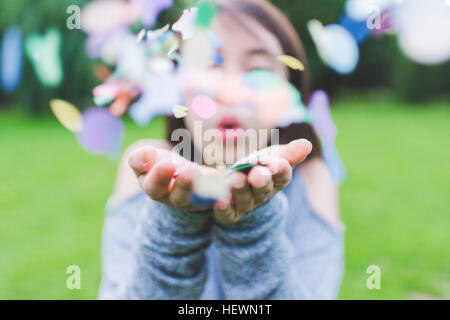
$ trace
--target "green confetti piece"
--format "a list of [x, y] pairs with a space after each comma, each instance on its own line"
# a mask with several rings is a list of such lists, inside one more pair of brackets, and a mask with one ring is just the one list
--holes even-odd
[[215, 4], [209, 1], [203, 1], [198, 5], [198, 9], [199, 9], [196, 23], [198, 27], [208, 28], [210, 25], [212, 20], [216, 14], [217, 12], [217, 8]]
[[246, 163], [242, 164], [237, 164], [230, 167], [230, 170], [238, 171], [247, 174], [249, 173], [251, 169], [257, 165], [256, 163]]
[[25, 40], [25, 48], [27, 55], [31, 62], [38, 78], [43, 85], [50, 87], [57, 87], [63, 81], [63, 71], [60, 50], [62, 40], [60, 31], [55, 28], [51, 28], [45, 35], [41, 35], [34, 33], [28, 36]]
[[105, 97], [97, 97], [97, 96], [93, 98], [95, 105], [99, 106], [103, 106], [108, 104], [112, 102], [113, 100], [113, 98]]

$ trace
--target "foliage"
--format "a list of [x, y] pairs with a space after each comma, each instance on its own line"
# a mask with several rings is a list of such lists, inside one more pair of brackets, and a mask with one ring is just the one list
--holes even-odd
[[[344, 0], [304, 0], [300, 1], [284, 0], [273, 0], [289, 17], [298, 31], [304, 43], [310, 63], [314, 88], [322, 88], [332, 93], [343, 88], [367, 88], [380, 87], [392, 89], [400, 98], [408, 100], [420, 100], [449, 97], [450, 77], [450, 62], [443, 66], [430, 67], [417, 65], [403, 56], [396, 44], [395, 36], [388, 36], [380, 39], [372, 37], [361, 45], [361, 61], [356, 71], [351, 76], [340, 76], [322, 64], [306, 29], [306, 22], [315, 17], [325, 24], [337, 22], [344, 11]], [[62, 55], [65, 77], [63, 84], [54, 89], [45, 88], [40, 84], [28, 59], [25, 59], [21, 85], [13, 95], [7, 95], [0, 90], [0, 102], [18, 100], [20, 106], [25, 106], [31, 113], [38, 113], [48, 109], [48, 101], [52, 98], [62, 98], [73, 102], [82, 109], [92, 105], [91, 90], [98, 82], [94, 77], [92, 69], [94, 62], [87, 57], [85, 51], [85, 34], [80, 30], [67, 30], [66, 19], [70, 16], [66, 12], [67, 7], [74, 4], [83, 7], [90, 0], [42, 0], [38, 1], [16, 0], [0, 2], [0, 35], [11, 25], [20, 25], [25, 36], [33, 32], [43, 33], [50, 27], [55, 26], [62, 32], [63, 38]], [[164, 12], [160, 20], [160, 25], [164, 22], [174, 22], [186, 1], [178, 0], [175, 9]]]

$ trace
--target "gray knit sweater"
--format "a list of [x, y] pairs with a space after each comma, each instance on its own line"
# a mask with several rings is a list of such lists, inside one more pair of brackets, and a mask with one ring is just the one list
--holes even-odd
[[297, 169], [290, 184], [264, 204], [250, 212], [235, 223], [223, 224], [214, 219], [211, 212], [197, 213], [178, 211], [150, 199], [142, 192], [119, 204], [108, 201], [102, 244], [102, 266], [103, 272], [99, 299], [333, 299], [337, 298], [343, 271], [343, 240], [344, 226], [334, 227], [323, 220], [310, 206], [307, 199], [301, 174]]

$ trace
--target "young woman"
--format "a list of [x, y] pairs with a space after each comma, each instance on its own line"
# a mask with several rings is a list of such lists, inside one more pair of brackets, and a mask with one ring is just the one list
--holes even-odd
[[[237, 160], [234, 154], [248, 147], [247, 142], [239, 138], [237, 129], [270, 129], [242, 107], [232, 91], [238, 76], [255, 69], [268, 70], [289, 81], [300, 91], [304, 102], [308, 100], [308, 69], [302, 72], [288, 69], [277, 61], [277, 57], [284, 54], [296, 57], [306, 65], [306, 61], [301, 42], [288, 20], [280, 11], [264, 0], [231, 0], [217, 2], [219, 10], [211, 29], [224, 45], [220, 50], [224, 63], [210, 68], [220, 85], [213, 98], [217, 106], [216, 114], [208, 120], [200, 119], [193, 113], [182, 119], [168, 118], [168, 141], [141, 141], [131, 146], [124, 155], [119, 170], [115, 189], [108, 203], [102, 243], [103, 274], [99, 299], [333, 299], [337, 297], [343, 271], [343, 226], [340, 221], [338, 203], [338, 188], [321, 158], [320, 145], [312, 127], [306, 123], [296, 124], [280, 129], [280, 145], [272, 145], [270, 138], [258, 140], [259, 149], [269, 151], [265, 166], [257, 165], [248, 174], [233, 172], [229, 200], [221, 200], [206, 208], [191, 202], [194, 178], [201, 174], [220, 175], [214, 166], [205, 166], [180, 156], [172, 150], [171, 135], [174, 130], [184, 128], [190, 132], [195, 152], [204, 153], [203, 135], [194, 131], [195, 121], [202, 121], [202, 130], [216, 129], [223, 134], [221, 147], [227, 161], [231, 149], [233, 162]], [[195, 87], [185, 95], [186, 105], [190, 105], [195, 95]], [[231, 128], [231, 134], [223, 132]], [[225, 148], [232, 142], [233, 148]]]

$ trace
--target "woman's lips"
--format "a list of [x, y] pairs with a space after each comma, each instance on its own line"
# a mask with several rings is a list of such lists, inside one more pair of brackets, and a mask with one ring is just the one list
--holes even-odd
[[224, 118], [218, 123], [217, 128], [220, 132], [223, 139], [223, 140], [228, 141], [235, 141], [243, 134], [243, 130], [238, 121], [234, 118], [230, 117], [225, 117], [227, 118]]

